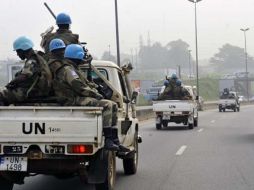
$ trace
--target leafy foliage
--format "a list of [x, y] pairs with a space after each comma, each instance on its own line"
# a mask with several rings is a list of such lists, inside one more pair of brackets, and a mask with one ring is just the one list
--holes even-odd
[[[239, 70], [245, 71], [245, 54], [244, 49], [239, 47], [228, 44], [224, 44], [222, 48], [219, 49], [219, 52], [214, 55], [210, 60], [210, 62], [214, 64], [217, 68], [219, 70], [223, 70], [227, 72], [229, 72]], [[254, 67], [254, 61], [252, 57], [248, 56], [248, 64], [249, 68], [253, 69]]]

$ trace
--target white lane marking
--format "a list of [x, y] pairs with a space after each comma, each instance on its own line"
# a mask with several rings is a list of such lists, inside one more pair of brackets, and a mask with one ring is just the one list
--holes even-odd
[[211, 123], [215, 123], [215, 120], [212, 120]]
[[187, 147], [188, 146], [184, 145], [180, 147], [180, 148], [176, 153], [177, 156], [179, 156], [183, 154]]
[[205, 129], [202, 128], [197, 131], [200, 132], [201, 132]]

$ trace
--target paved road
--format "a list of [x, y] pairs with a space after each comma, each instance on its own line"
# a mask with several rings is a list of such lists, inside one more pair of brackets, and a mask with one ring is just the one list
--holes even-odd
[[[179, 126], [158, 131], [155, 128], [153, 120], [149, 120], [142, 123], [141, 132], [144, 141], [140, 146], [140, 159], [138, 173], [133, 176], [124, 176], [120, 160], [118, 163], [116, 190], [254, 190], [254, 106], [244, 106], [240, 113], [228, 112], [224, 113], [220, 113], [216, 110], [211, 110], [200, 113], [200, 120], [199, 127], [191, 130]], [[92, 186], [82, 185], [77, 178], [64, 181], [56, 179], [52, 177], [37, 176], [35, 177], [27, 178], [25, 185], [19, 186], [15, 186], [15, 190], [79, 190], [83, 189], [92, 190]]]

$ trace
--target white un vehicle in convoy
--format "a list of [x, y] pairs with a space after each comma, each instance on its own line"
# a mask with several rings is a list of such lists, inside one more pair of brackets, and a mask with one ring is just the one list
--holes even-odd
[[224, 112], [228, 109], [233, 110], [235, 113], [236, 111], [239, 112], [240, 110], [240, 104], [239, 97], [238, 97], [236, 92], [230, 91], [228, 96], [223, 96], [223, 94], [220, 98], [218, 105], [219, 112]]
[[153, 104], [153, 111], [155, 112], [156, 116], [156, 129], [160, 130], [163, 127], [168, 127], [168, 123], [172, 122], [177, 124], [181, 124], [187, 125], [189, 129], [193, 129], [193, 128], [198, 126], [198, 117], [197, 102], [194, 97], [193, 91], [191, 86], [185, 86], [185, 87], [191, 95], [191, 99], [187, 100], [172, 100], [154, 101]]
[[39, 102], [33, 101], [24, 104], [6, 107], [0, 107], [0, 190], [12, 190], [14, 184], [24, 184], [24, 178], [38, 174], [52, 175], [58, 178], [66, 179], [67, 177], [79, 176], [82, 181], [90, 184], [94, 184], [96, 190], [110, 190], [114, 189], [116, 170], [116, 157], [122, 159], [124, 171], [126, 175], [135, 174], [137, 170], [138, 158], [138, 143], [142, 141], [138, 134], [139, 125], [136, 117], [135, 104], [134, 106], [137, 93], [132, 92], [128, 78], [128, 74], [130, 70], [128, 66], [120, 68], [113, 63], [100, 61], [93, 61], [91, 68], [86, 65], [82, 67], [86, 74], [90, 73], [94, 81], [98, 84], [105, 97], [114, 100], [119, 106], [118, 120], [119, 138], [122, 144], [132, 150], [129, 154], [122, 154], [104, 150], [104, 141], [102, 121], [102, 108], [98, 107], [62, 107], [48, 99], [46, 104], [43, 99]]

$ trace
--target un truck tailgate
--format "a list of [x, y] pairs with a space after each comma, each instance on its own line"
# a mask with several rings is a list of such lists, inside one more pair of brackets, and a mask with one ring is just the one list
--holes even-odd
[[27, 142], [25, 143], [40, 142], [60, 143], [62, 142], [69, 143], [82, 142], [101, 143], [102, 129], [102, 108], [92, 107], [0, 107], [0, 143], [6, 143], [11, 142], [18, 143]]
[[168, 111], [176, 112], [189, 111], [189, 112], [193, 111], [194, 105], [192, 101], [184, 100], [186, 101], [180, 100], [168, 100], [164, 101], [157, 101], [153, 102], [153, 111], [158, 112], [170, 112]]

